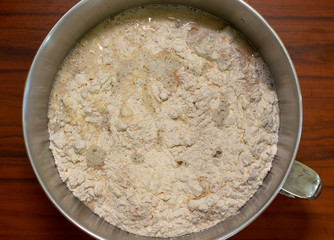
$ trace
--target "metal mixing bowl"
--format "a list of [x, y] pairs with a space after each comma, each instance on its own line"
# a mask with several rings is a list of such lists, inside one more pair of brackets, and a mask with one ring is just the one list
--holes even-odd
[[[238, 232], [250, 223], [269, 205], [285, 184], [284, 191], [286, 195], [294, 196], [301, 189], [301, 197], [313, 198], [319, 194], [321, 187], [321, 182], [319, 178], [307, 173], [303, 166], [294, 162], [301, 134], [302, 120], [302, 110], [301, 95], [297, 78], [293, 65], [283, 44], [269, 25], [258, 13], [241, 0], [209, 0], [205, 1], [191, 0], [130, 0], [126, 1], [118, 0], [85, 0], [80, 2], [64, 15], [47, 36], [41, 46], [32, 64], [27, 80], [24, 94], [23, 111], [23, 124], [25, 143], [32, 166], [39, 181], [48, 197], [61, 213], [77, 226], [94, 237], [100, 239], [145, 239], [123, 231], [106, 222], [95, 214], [76, 198], [72, 194], [61, 180], [58, 174], [49, 145], [47, 125], [48, 120], [47, 116], [49, 95], [58, 67], [74, 44], [84, 33], [109, 16], [129, 8], [147, 4], [164, 3], [188, 5], [201, 9], [214, 14], [231, 23], [245, 35], [260, 53], [270, 69], [274, 77], [279, 99], [280, 115], [280, 122], [278, 152], [273, 162], [273, 167], [256, 193], [240, 210], [236, 215], [206, 230], [181, 237], [183, 239], [225, 239]], [[316, 178], [316, 184], [303, 183], [306, 190], [295, 184], [300, 174], [305, 177], [305, 170], [312, 182]], [[295, 172], [287, 183], [285, 182], [293, 165]]]

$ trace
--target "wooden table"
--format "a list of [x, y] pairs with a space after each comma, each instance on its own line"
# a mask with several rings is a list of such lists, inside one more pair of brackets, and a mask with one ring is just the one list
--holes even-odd
[[[260, 217], [245, 229], [231, 239], [302, 239], [306, 240], [327, 239], [334, 239], [334, 78], [334, 0], [248, 0], [247, 2], [260, 12], [277, 32], [288, 49], [298, 74], [303, 97], [304, 111], [303, 133], [297, 159], [316, 170], [322, 178], [324, 185], [322, 195], [315, 201], [292, 199], [279, 195]], [[50, 29], [57, 21], [78, 0], [0, 0], [0, 7], [0, 196], [0, 239], [92, 239], [74, 226], [59, 213], [47, 198], [36, 179], [26, 154], [22, 132], [21, 114], [22, 100], [25, 81], [30, 65], [39, 46]]]

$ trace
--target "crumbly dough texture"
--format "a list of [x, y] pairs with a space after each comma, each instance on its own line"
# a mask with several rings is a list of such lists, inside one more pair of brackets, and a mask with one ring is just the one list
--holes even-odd
[[159, 7], [155, 6], [126, 11], [103, 22], [83, 37], [67, 57], [59, 70], [51, 95], [48, 115], [49, 119], [50, 146], [61, 178], [76, 197], [111, 224], [131, 233], [147, 236], [172, 237], [199, 231], [212, 226], [236, 213], [255, 193], [270, 169], [277, 150], [279, 120], [277, 96], [272, 84], [268, 70], [261, 59], [235, 30], [217, 18], [205, 13], [186, 8]]

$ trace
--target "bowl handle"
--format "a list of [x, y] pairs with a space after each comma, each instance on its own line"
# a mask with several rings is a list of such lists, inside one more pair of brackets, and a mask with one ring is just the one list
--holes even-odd
[[322, 182], [320, 178], [316, 172], [310, 168], [303, 164], [297, 161], [294, 161], [292, 168], [284, 184], [280, 191], [280, 193], [286, 196], [294, 198], [311, 199], [316, 199], [320, 195], [322, 188]]

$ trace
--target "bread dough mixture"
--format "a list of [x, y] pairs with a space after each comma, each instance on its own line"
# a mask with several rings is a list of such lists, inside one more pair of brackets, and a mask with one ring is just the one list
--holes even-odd
[[145, 236], [172, 237], [199, 231], [212, 226], [235, 214], [255, 193], [270, 169], [277, 150], [279, 119], [277, 95], [268, 69], [259, 56], [233, 28], [221, 20], [211, 15], [184, 7], [150, 6], [126, 11], [104, 21], [84, 36], [71, 51], [58, 71], [51, 95], [48, 114], [49, 122], [50, 146], [61, 178], [76, 197], [108, 222], [126, 231]]

